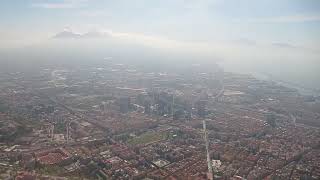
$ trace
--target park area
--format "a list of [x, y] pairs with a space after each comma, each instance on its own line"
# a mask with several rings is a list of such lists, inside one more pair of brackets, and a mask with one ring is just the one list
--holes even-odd
[[131, 145], [144, 145], [155, 142], [163, 140], [166, 140], [168, 137], [168, 132], [147, 132], [141, 135], [128, 140], [127, 143]]

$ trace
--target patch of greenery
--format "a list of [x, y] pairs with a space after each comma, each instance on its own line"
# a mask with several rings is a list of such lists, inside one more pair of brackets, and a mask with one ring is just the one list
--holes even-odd
[[14, 142], [17, 138], [22, 137], [27, 134], [33, 131], [29, 128], [23, 125], [18, 125], [16, 129], [13, 131], [9, 133], [8, 132], [4, 134], [1, 134], [0, 138], [0, 142], [8, 142], [6, 143]]
[[276, 118], [275, 114], [271, 113], [269, 114], [267, 114], [266, 120], [269, 125], [274, 128], [277, 126], [276, 122]]
[[148, 132], [128, 140], [127, 143], [131, 145], [135, 145], [146, 144], [157, 141], [164, 140], [168, 138], [168, 133], [166, 132]]
[[4, 101], [0, 100], [0, 112], [3, 113], [10, 111], [9, 110], [9, 106], [7, 105], [6, 104]]
[[51, 175], [56, 176], [60, 174], [64, 173], [64, 171], [63, 167], [57, 166], [48, 166], [40, 168], [36, 171], [40, 174], [45, 175]]
[[54, 128], [55, 132], [56, 133], [64, 133], [66, 130], [66, 126], [65, 122], [61, 121], [57, 121], [59, 122], [55, 125], [55, 130]]

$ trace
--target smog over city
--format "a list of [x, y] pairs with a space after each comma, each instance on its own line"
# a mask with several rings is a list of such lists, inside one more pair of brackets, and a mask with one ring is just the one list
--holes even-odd
[[9, 180], [96, 180], [160, 180], [320, 180], [320, 1], [316, 0], [25, 0], [1, 0], [0, 5], [0, 179]]

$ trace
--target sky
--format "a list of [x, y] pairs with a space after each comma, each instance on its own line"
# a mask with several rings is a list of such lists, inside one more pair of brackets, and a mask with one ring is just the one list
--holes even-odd
[[[281, 66], [291, 61], [296, 67], [305, 62], [314, 68], [320, 68], [320, 0], [314, 0], [2, 0], [0, 7], [0, 49], [25, 47], [50, 41], [62, 33], [77, 35], [83, 39], [93, 36], [86, 36], [88, 32], [98, 32], [101, 36], [95, 36], [103, 40], [102, 36], [110, 36], [120, 40], [157, 48], [192, 52], [196, 54], [208, 54], [233, 63], [233, 64], [257, 61], [261, 64], [271, 64], [276, 63]], [[283, 64], [277, 63], [282, 60]]]
[[203, 0], [2, 0], [0, 8], [0, 29], [1, 47], [5, 46], [29, 44], [48, 37], [65, 29], [81, 32], [97, 30], [105, 30], [124, 33], [131, 33], [149, 36], [153, 36], [183, 42], [203, 42], [207, 43], [224, 41], [237, 43], [252, 44], [259, 42], [288, 47], [293, 46], [302, 46], [306, 48], [316, 49], [320, 43], [320, 1], [315, 0]]

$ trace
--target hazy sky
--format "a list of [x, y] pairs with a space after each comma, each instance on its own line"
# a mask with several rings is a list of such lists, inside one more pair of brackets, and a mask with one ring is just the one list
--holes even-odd
[[257, 43], [262, 43], [288, 47], [293, 46], [316, 49], [320, 46], [320, 0], [314, 0], [2, 0], [0, 8], [0, 32], [1, 46], [6, 46], [27, 44], [47, 38], [64, 29], [68, 29], [79, 32], [98, 30], [105, 30], [124, 33], [132, 33], [177, 41], [190, 42], [213, 42], [228, 41], [250, 45]]
[[[320, 61], [320, 0], [1, 0], [0, 11], [0, 50], [21, 47], [46, 47], [46, 43], [58, 42], [63, 44], [71, 39], [66, 37], [70, 37], [79, 39], [76, 44], [83, 44], [85, 48], [90, 40], [90, 48], [101, 46], [101, 42], [117, 41], [137, 45], [159, 49], [161, 53], [175, 51], [179, 54], [191, 54], [198, 59], [205, 57], [222, 60], [233, 69], [238, 70], [244, 67], [244, 71], [267, 72], [281, 78], [295, 81], [310, 86], [320, 87], [319, 77]], [[100, 43], [95, 44], [91, 39], [93, 38]]]
[[[266, 65], [279, 65], [278, 72], [282, 71], [284, 65], [292, 64], [291, 68], [285, 68], [293, 72], [302, 65], [307, 64], [300, 74], [311, 71], [316, 78], [320, 65], [320, 0], [1, 0], [0, 11], [0, 48], [7, 48], [28, 46], [52, 41], [54, 36], [61, 32], [82, 37], [94, 37], [102, 41], [107, 41], [100, 34], [123, 41], [132, 42], [152, 47], [167, 49], [173, 51], [197, 53], [201, 55], [206, 54], [231, 62], [232, 65], [257, 62], [262, 69]], [[92, 32], [98, 32], [99, 36], [92, 36]]]

